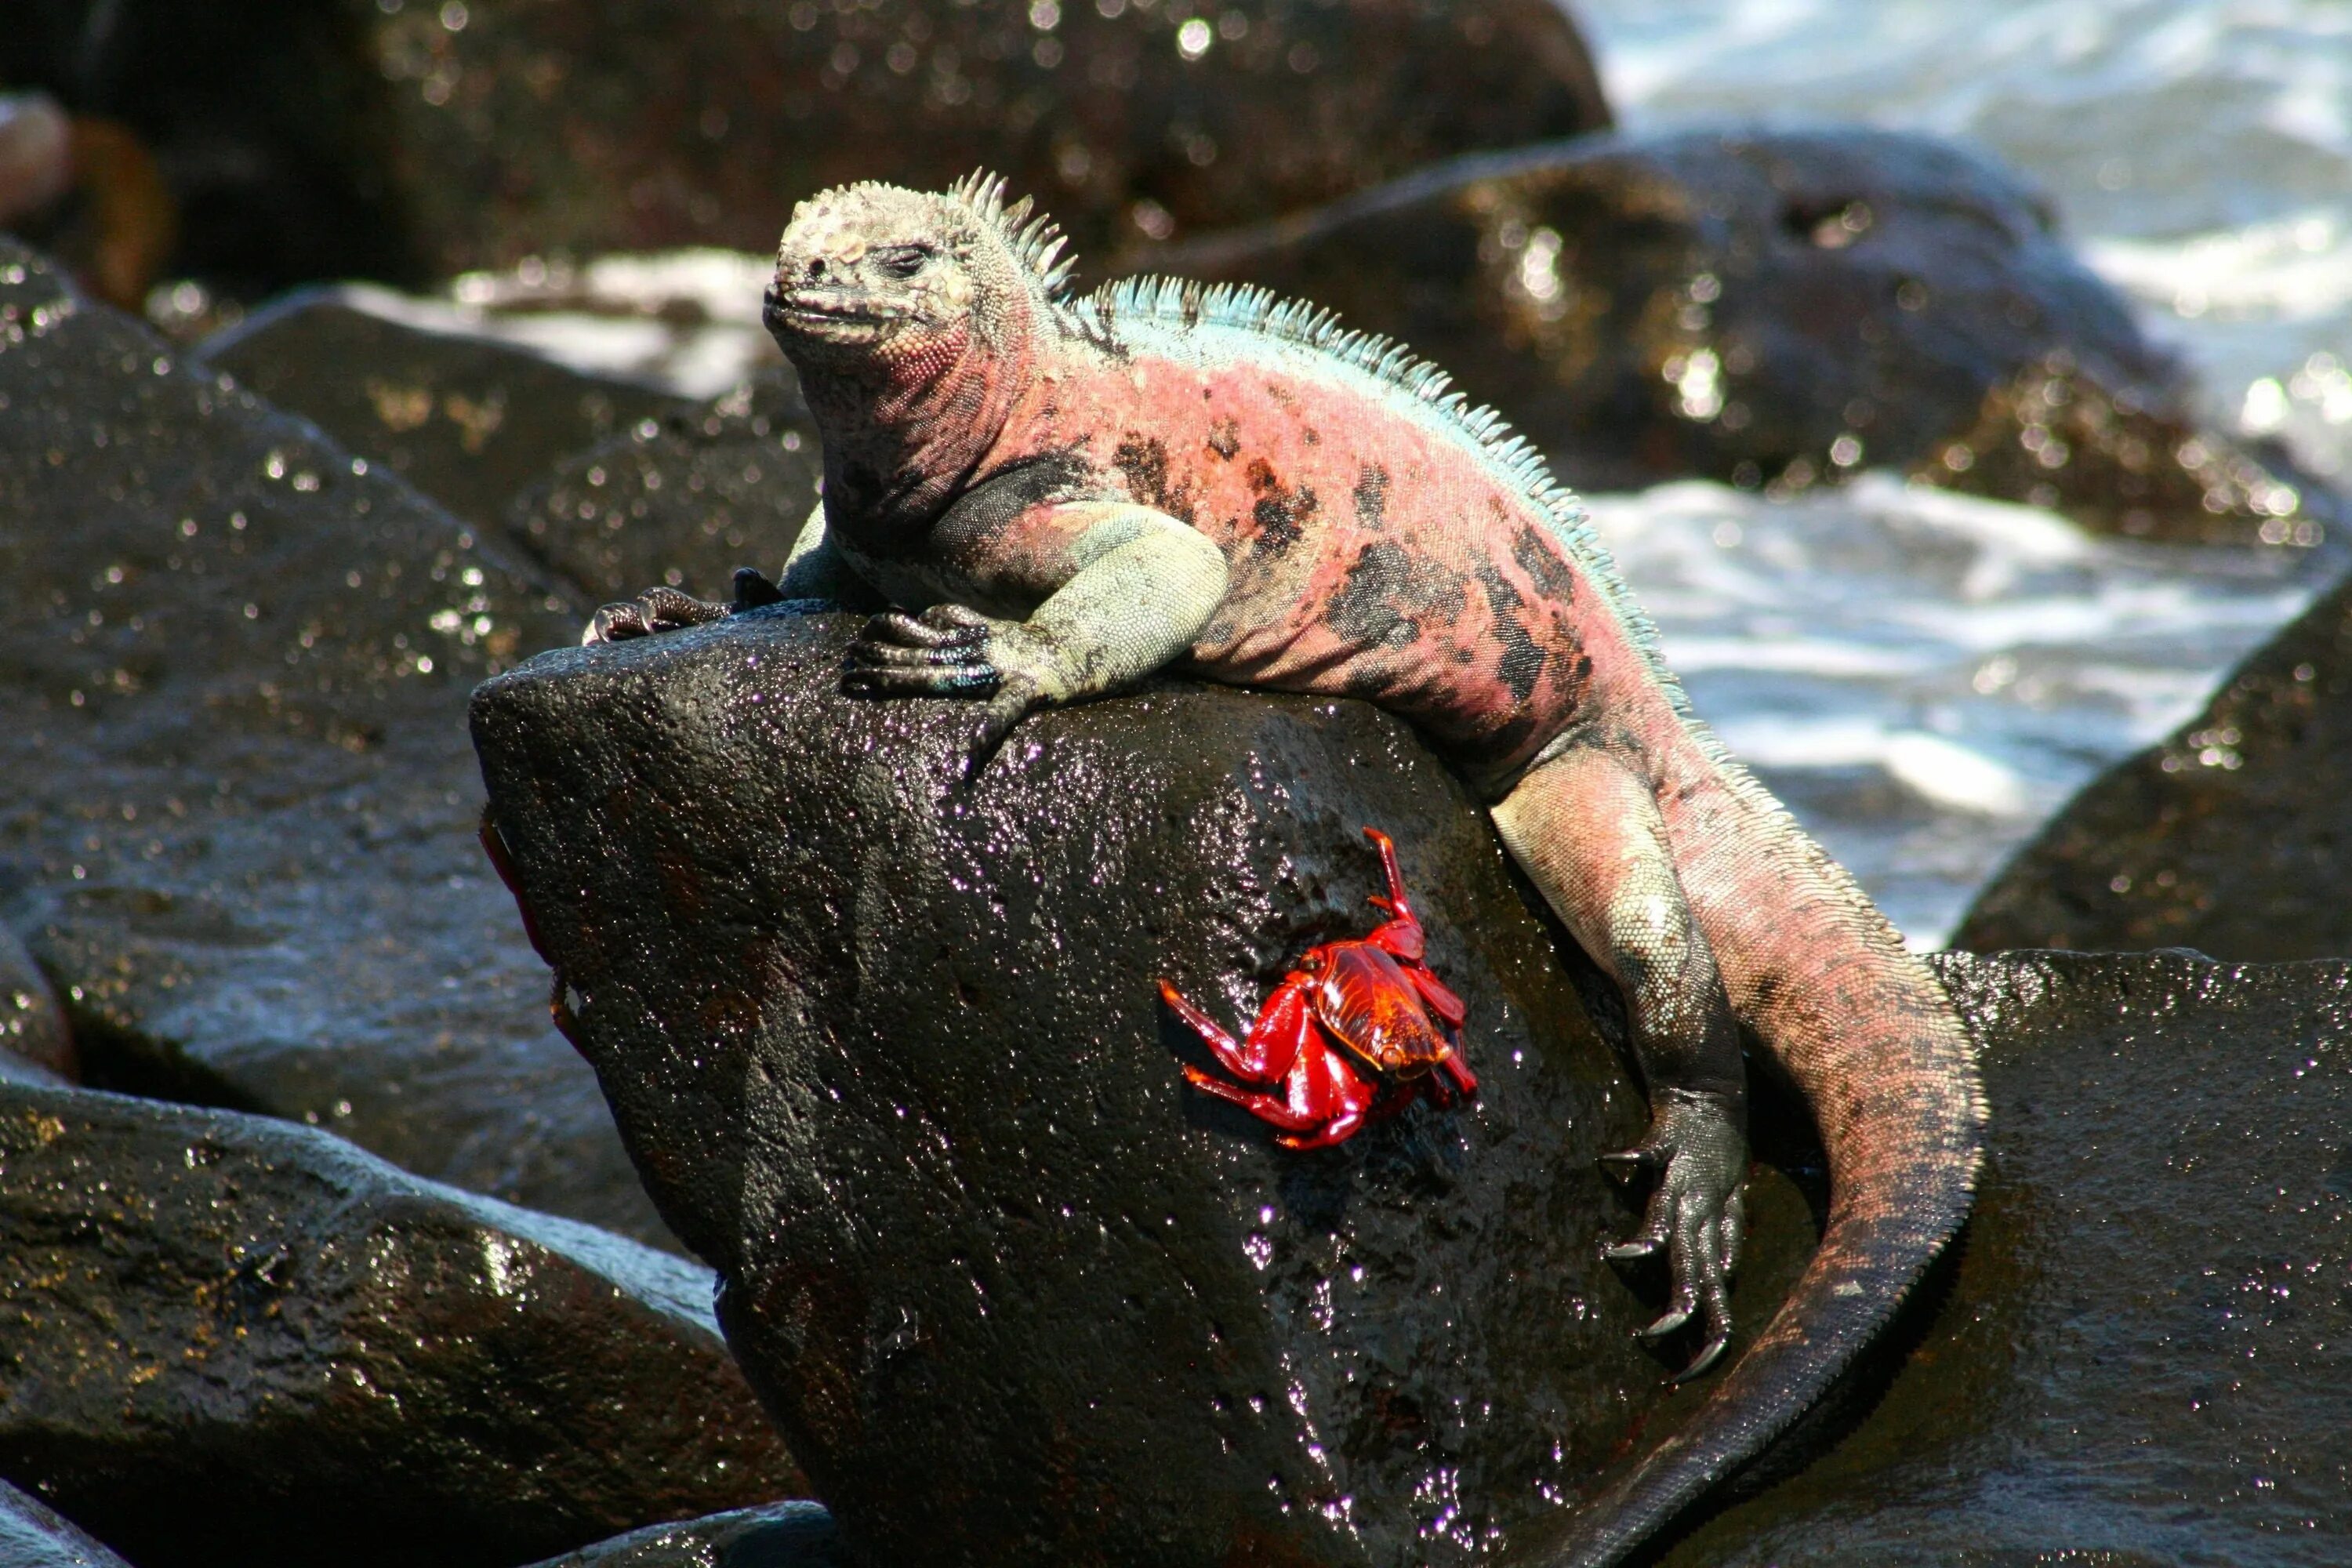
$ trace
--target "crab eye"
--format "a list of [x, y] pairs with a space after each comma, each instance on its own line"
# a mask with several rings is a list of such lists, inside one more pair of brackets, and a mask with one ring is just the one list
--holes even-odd
[[887, 276], [900, 279], [911, 278], [923, 268], [934, 253], [928, 247], [919, 246], [907, 246], [883, 250], [877, 255], [877, 266]]

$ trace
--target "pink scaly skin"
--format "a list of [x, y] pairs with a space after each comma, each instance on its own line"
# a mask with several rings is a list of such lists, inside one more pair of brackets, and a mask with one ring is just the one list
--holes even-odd
[[1299, 1151], [1334, 1146], [1371, 1123], [1400, 1114], [1419, 1094], [1443, 1108], [1476, 1092], [1476, 1079], [1459, 1056], [1458, 1038], [1465, 1005], [1424, 965], [1425, 937], [1406, 896], [1392, 841], [1377, 828], [1363, 829], [1381, 857], [1389, 892], [1369, 900], [1391, 917], [1365, 938], [1313, 946], [1268, 998], [1244, 1040], [1237, 1041], [1163, 979], [1159, 984], [1163, 1001], [1206, 1043], [1221, 1065], [1243, 1082], [1234, 1084], [1187, 1064], [1181, 1072], [1197, 1089], [1241, 1106], [1279, 1130], [1277, 1142]]
[[[739, 573], [736, 609], [788, 598], [880, 608], [852, 648], [843, 687], [853, 694], [969, 700], [975, 770], [1028, 711], [1115, 692], [1165, 667], [1242, 685], [1370, 700], [1411, 721], [1486, 795], [1502, 844], [1625, 997], [1632, 1050], [1652, 1102], [1648, 1133], [1612, 1163], [1655, 1179], [1641, 1229], [1610, 1257], [1665, 1257], [1674, 1294], [1649, 1336], [1703, 1323], [1706, 1338], [1685, 1376], [1711, 1366], [1732, 1338], [1726, 1281], [1739, 1251], [1747, 1157], [1743, 1024], [1807, 1098], [1834, 1184], [1823, 1238], [1795, 1289], [1684, 1429], [1577, 1510], [1548, 1565], [1615, 1563], [1782, 1432], [1852, 1363], [1964, 1219], [1981, 1152], [1983, 1105], [1971, 1045], [1948, 997], [1854, 886], [1699, 724], [1573, 499], [1496, 417], [1445, 393], [1443, 374], [1312, 310], [1255, 293], [1144, 280], [1068, 299], [1051, 232], [979, 176], [940, 195], [861, 184], [803, 202], [783, 237], [765, 320], [798, 373], [824, 443], [824, 495], [777, 584]], [[729, 614], [669, 589], [598, 612], [588, 640], [644, 635]], [[1354, 1089], [1281, 1076], [1284, 1114], [1346, 1116]], [[1290, 1039], [1282, 1024], [1234, 1050], [1268, 1068]], [[1344, 1056], [1297, 1051], [1318, 1071]]]

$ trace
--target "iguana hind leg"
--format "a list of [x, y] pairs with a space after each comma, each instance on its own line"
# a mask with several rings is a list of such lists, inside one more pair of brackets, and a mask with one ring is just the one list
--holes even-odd
[[1651, 1100], [1652, 1125], [1636, 1147], [1604, 1158], [1612, 1163], [1658, 1173], [1643, 1226], [1631, 1239], [1606, 1250], [1612, 1258], [1667, 1253], [1673, 1286], [1669, 1308], [1643, 1335], [1659, 1338], [1702, 1316], [1707, 1342], [1681, 1377], [1696, 1375], [1720, 1356], [1731, 1333], [1727, 1277], [1736, 1262], [1745, 1217], [1739, 1190], [1747, 1170], [1744, 1070], [1737, 1025], [1709, 943], [1696, 926], [1676, 873], [1653, 790], [1630, 763], [1597, 746], [1572, 748], [1532, 770], [1492, 814], [1505, 845], [1581, 945], [1615, 979], [1627, 1003], [1633, 1049]]

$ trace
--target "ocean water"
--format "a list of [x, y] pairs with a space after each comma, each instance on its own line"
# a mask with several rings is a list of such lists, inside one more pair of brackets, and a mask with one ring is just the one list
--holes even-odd
[[[2305, 605], [2320, 583], [2226, 551], [2169, 551], [2089, 535], [2054, 514], [1919, 490], [1876, 474], [1843, 491], [1780, 503], [1696, 483], [1590, 498], [1593, 512], [1703, 714], [1873, 894], [1916, 946], [1938, 944], [1984, 879], [2090, 776], [2193, 715], [2228, 668]], [[1985, 149], [2047, 191], [2088, 264], [2134, 300], [2147, 328], [2196, 366], [2216, 426], [2284, 439], [2312, 470], [2352, 481], [2352, 5], [2333, 0], [1587, 0], [1577, 5], [1623, 122], [1634, 131], [1731, 120], [1786, 124], [1851, 121], [1957, 137]]]
[[[2223, 674], [2324, 586], [2306, 563], [2104, 540], [2051, 513], [1957, 497], [1870, 474], [1851, 488], [1782, 503], [1700, 482], [1587, 499], [1700, 712], [1869, 889], [1916, 946], [1939, 945], [1984, 880], [2089, 778], [2193, 715]], [[1585, 0], [1577, 5], [1623, 122], [1635, 131], [1694, 123], [1862, 121], [1961, 138], [1987, 150], [2051, 195], [2077, 248], [2200, 373], [2216, 426], [2284, 439], [2308, 468], [2352, 484], [2352, 4], [2326, 0]], [[707, 251], [601, 259], [570, 272], [467, 277], [454, 285], [445, 324], [518, 342], [581, 366], [713, 396], [774, 354], [757, 321], [767, 258]]]

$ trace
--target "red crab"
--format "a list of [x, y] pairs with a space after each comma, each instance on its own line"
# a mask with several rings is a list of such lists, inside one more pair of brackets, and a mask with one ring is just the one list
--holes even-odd
[[1194, 1087], [1243, 1107], [1281, 1131], [1276, 1142], [1302, 1151], [1338, 1144], [1369, 1123], [1397, 1115], [1421, 1092], [1443, 1108], [1475, 1092], [1477, 1081], [1459, 1055], [1458, 1037], [1465, 1005], [1423, 963], [1424, 936], [1405, 896], [1392, 840], [1369, 826], [1362, 830], [1381, 854], [1389, 893], [1369, 899], [1391, 917], [1366, 937], [1312, 947], [1268, 998], [1244, 1040], [1238, 1042], [1162, 979], [1161, 997], [1242, 1082], [1235, 1085], [1186, 1063], [1181, 1070]]

